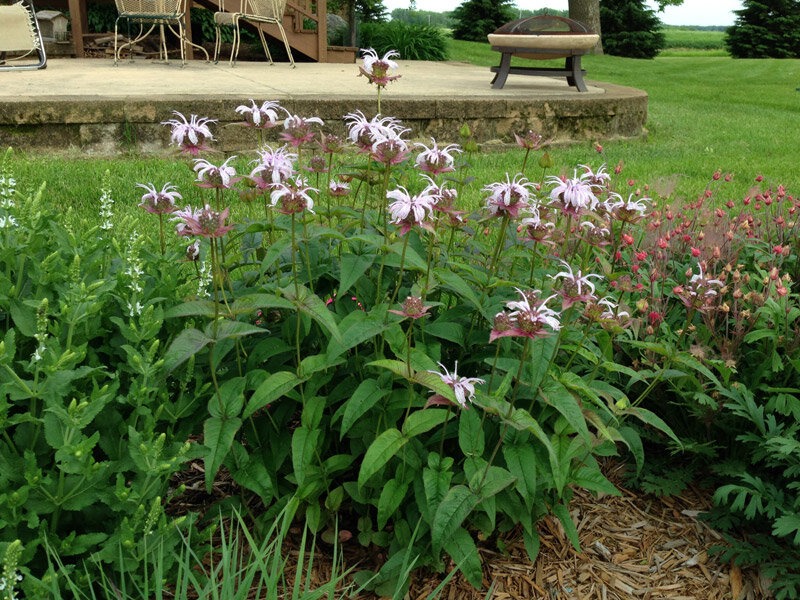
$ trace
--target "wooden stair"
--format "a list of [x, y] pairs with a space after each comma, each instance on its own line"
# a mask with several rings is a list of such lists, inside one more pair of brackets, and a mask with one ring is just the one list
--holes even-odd
[[[283, 22], [289, 44], [296, 60], [329, 63], [355, 63], [357, 48], [328, 46], [327, 15], [327, 0], [288, 0]], [[278, 30], [274, 25], [248, 23], [244, 26], [260, 27], [268, 37], [282, 44]], [[219, 0], [194, 0], [194, 4], [214, 11], [219, 10]], [[231, 5], [231, 0], [226, 0], [227, 4]]]

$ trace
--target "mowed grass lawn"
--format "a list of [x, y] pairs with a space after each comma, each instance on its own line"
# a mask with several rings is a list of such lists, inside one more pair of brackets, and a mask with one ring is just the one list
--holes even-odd
[[[642, 89], [649, 95], [646, 135], [636, 140], [596, 140], [604, 145], [603, 156], [598, 156], [591, 141], [549, 149], [555, 164], [549, 174], [560, 172], [571, 174], [576, 165], [587, 164], [596, 167], [605, 162], [610, 168], [624, 162], [623, 182], [631, 178], [637, 187], [650, 184], [650, 195], [663, 197], [670, 201], [696, 197], [703, 192], [715, 170], [734, 174], [734, 183], [724, 186], [725, 200], [745, 196], [759, 174], [772, 186], [783, 185], [792, 193], [800, 193], [797, 141], [800, 123], [800, 60], [738, 60], [723, 56], [678, 56], [641, 60], [607, 56], [585, 56], [584, 61], [588, 81], [605, 82]], [[100, 194], [98, 186], [105, 170], [110, 170], [109, 187], [122, 205], [128, 205], [142, 193], [133, 186], [137, 182], [173, 182], [183, 190], [191, 184], [192, 172], [171, 159], [133, 156], [120, 157], [110, 160], [16, 154], [13, 161], [14, 172], [25, 187], [36, 187], [45, 180], [48, 184], [48, 195], [52, 201], [74, 209], [78, 214], [94, 212]], [[521, 167], [522, 155], [509, 138], [504, 150], [482, 153], [473, 159], [476, 181], [502, 180], [506, 171], [513, 173]], [[487, 67], [487, 85], [491, 77], [488, 67], [498, 63], [498, 54], [484, 43], [450, 41], [450, 59]], [[479, 188], [466, 193], [464, 200], [473, 207], [482, 201]], [[529, 168], [525, 175], [536, 180], [541, 173]], [[391, 85], [405, 85], [402, 78]], [[446, 144], [459, 140], [438, 140]]]
[[[607, 141], [603, 143], [605, 158], [611, 165], [624, 160], [627, 176], [642, 180], [673, 180], [688, 194], [718, 169], [751, 182], [757, 174], [795, 190], [799, 188], [797, 137], [800, 130], [800, 59], [734, 59], [723, 56], [660, 56], [651, 60], [605, 56], [584, 56], [583, 64], [589, 81], [605, 82], [642, 89], [648, 93], [647, 135], [642, 139], [630, 141]], [[451, 58], [489, 67], [498, 64], [498, 55], [485, 44], [451, 41]], [[586, 143], [553, 153], [557, 164], [594, 161]], [[521, 66], [533, 62], [517, 60]]]

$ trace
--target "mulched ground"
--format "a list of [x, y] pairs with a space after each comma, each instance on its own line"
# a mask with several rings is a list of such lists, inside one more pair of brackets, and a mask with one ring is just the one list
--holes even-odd
[[[734, 565], [720, 563], [707, 552], [710, 547], [724, 543], [722, 537], [696, 517], [710, 507], [710, 495], [694, 487], [677, 497], [656, 497], [625, 489], [619, 472], [625, 467], [611, 467], [606, 474], [622, 492], [621, 496], [599, 497], [578, 489], [569, 508], [579, 533], [582, 551], [575, 551], [556, 518], [546, 518], [540, 522], [541, 551], [535, 563], [530, 562], [520, 536], [508, 535], [503, 540], [506, 550], [503, 554], [486, 547], [479, 549], [483, 563], [484, 583], [482, 590], [476, 590], [458, 573], [450, 580], [440, 597], [444, 600], [567, 600], [760, 600], [770, 598], [767, 581], [763, 581], [756, 572], [742, 571]], [[341, 545], [345, 564], [337, 568], [375, 568], [381, 556], [352, 540]], [[405, 599], [420, 600], [428, 598], [444, 578], [444, 574], [417, 572]], [[331, 565], [323, 546], [318, 546], [314, 558], [314, 579], [321, 582], [330, 580]], [[192, 506], [191, 489], [197, 489], [198, 503], [202, 500], [202, 468], [195, 464], [199, 486], [195, 486], [187, 476], [189, 496], [184, 496], [184, 509]], [[235, 492], [234, 486], [224, 475], [214, 489], [216, 498]], [[293, 557], [297, 558], [297, 547], [290, 538], [284, 550], [291, 561], [285, 577], [291, 585]], [[366, 600], [375, 596], [360, 595]]]

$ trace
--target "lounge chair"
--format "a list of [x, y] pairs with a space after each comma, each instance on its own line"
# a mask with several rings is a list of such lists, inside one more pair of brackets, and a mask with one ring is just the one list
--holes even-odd
[[12, 4], [0, 4], [0, 70], [27, 70], [42, 69], [46, 67], [46, 55], [32, 0], [21, 0]]

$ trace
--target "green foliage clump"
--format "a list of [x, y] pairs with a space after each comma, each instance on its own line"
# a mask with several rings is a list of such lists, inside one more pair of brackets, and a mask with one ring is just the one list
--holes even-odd
[[440, 28], [424, 25], [412, 25], [399, 21], [391, 21], [387, 23], [363, 23], [360, 29], [360, 45], [364, 48], [373, 48], [381, 56], [391, 50], [396, 50], [399, 54], [401, 59], [410, 60], [421, 60], [440, 61], [447, 60], [447, 36]]
[[800, 57], [800, 0], [744, 0], [742, 9], [735, 11], [738, 16], [735, 23], [726, 32], [725, 46], [734, 58], [792, 58]]
[[453, 32], [454, 39], [460, 40], [486, 42], [487, 36], [499, 27], [515, 18], [518, 14], [511, 0], [467, 0], [452, 12], [452, 17], [456, 22]]
[[604, 0], [600, 5], [600, 16], [603, 50], [608, 54], [633, 58], [654, 58], [665, 45], [665, 37], [661, 29], [661, 23], [654, 11], [646, 7], [643, 0]]

